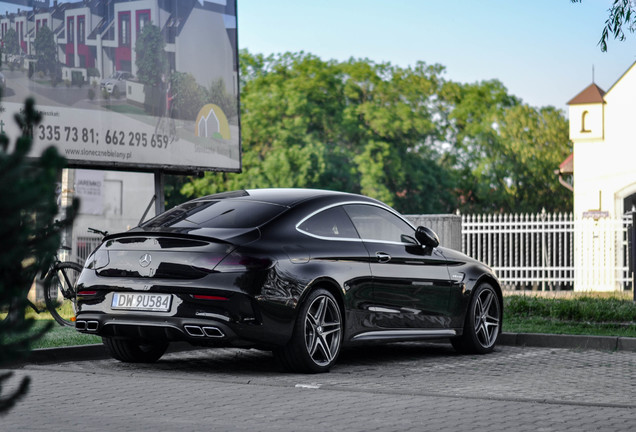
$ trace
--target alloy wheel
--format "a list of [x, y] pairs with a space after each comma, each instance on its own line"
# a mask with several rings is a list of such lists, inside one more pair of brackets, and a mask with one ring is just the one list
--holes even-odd
[[309, 355], [316, 365], [322, 366], [326, 366], [333, 362], [335, 358], [338, 354], [341, 341], [341, 333], [342, 325], [340, 311], [338, 306], [332, 298], [326, 295], [320, 295], [314, 299], [307, 311], [304, 328], [305, 332], [305, 343], [307, 351]]
[[495, 344], [499, 331], [500, 321], [500, 310], [499, 301], [497, 296], [493, 289], [487, 287], [477, 294], [474, 304], [474, 325], [475, 333], [479, 342], [482, 347], [487, 348]]

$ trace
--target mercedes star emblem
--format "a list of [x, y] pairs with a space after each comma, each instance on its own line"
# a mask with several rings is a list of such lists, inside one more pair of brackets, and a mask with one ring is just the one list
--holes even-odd
[[140, 258], [139, 263], [141, 267], [147, 267], [150, 265], [151, 261], [151, 255], [147, 253]]

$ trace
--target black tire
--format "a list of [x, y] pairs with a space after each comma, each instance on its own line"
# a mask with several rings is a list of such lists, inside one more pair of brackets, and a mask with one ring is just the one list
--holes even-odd
[[74, 262], [62, 262], [57, 264], [47, 275], [44, 282], [44, 297], [47, 309], [55, 320], [62, 326], [75, 327], [76, 303], [76, 283], [82, 270], [82, 266]]
[[487, 283], [484, 283], [477, 287], [471, 299], [467, 312], [462, 336], [450, 340], [453, 346], [459, 353], [484, 354], [494, 351], [497, 339], [501, 331], [502, 315], [502, 309], [499, 295], [493, 286]]
[[160, 359], [168, 347], [168, 342], [144, 342], [131, 339], [120, 339], [107, 337], [103, 337], [102, 340], [110, 356], [113, 358], [123, 362], [134, 363], [153, 363]]
[[328, 372], [336, 361], [341, 349], [343, 333], [343, 323], [341, 311], [336, 300], [331, 293], [324, 289], [319, 288], [311, 292], [301, 305], [296, 319], [292, 337], [287, 345], [273, 352], [278, 362], [284, 369], [296, 372], [307, 373], [319, 373]]

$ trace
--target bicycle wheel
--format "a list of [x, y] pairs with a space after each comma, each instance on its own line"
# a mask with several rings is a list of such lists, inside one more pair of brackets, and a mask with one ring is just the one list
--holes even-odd
[[6, 322], [14, 321], [16, 317], [17, 313], [17, 306], [16, 308], [14, 304], [9, 304], [5, 305], [0, 306], [0, 324], [4, 324]]
[[82, 266], [74, 262], [61, 262], [56, 264], [46, 277], [44, 287], [44, 296], [47, 309], [55, 320], [61, 325], [75, 327], [76, 303], [76, 293], [75, 286], [81, 272]]

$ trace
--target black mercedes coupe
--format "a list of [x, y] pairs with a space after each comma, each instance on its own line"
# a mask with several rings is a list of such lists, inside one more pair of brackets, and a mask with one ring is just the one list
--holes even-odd
[[102, 244], [89, 256], [77, 284], [77, 331], [101, 336], [110, 356], [123, 362], [154, 362], [163, 355], [171, 341], [186, 341], [195, 345], [247, 347], [271, 350], [284, 369], [307, 373], [326, 372], [334, 365], [343, 345], [374, 341], [406, 341], [449, 338], [457, 351], [471, 353], [491, 353], [501, 331], [503, 306], [500, 286], [492, 269], [456, 251], [440, 247], [436, 233], [425, 227], [415, 228], [392, 208], [379, 201], [361, 195], [310, 189], [264, 189], [236, 191], [207, 196], [179, 205], [129, 231], [105, 237]]

